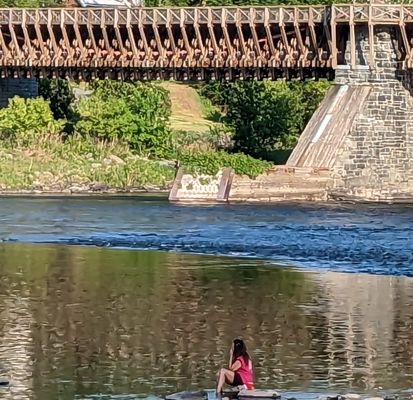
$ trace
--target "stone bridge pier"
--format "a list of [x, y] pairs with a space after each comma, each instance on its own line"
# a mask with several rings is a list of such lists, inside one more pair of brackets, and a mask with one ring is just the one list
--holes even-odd
[[345, 58], [346, 65], [337, 66], [335, 80], [336, 85], [346, 85], [356, 87], [367, 87], [369, 90], [347, 134], [338, 149], [336, 161], [333, 168], [331, 195], [358, 198], [370, 200], [387, 200], [394, 201], [413, 200], [413, 99], [411, 95], [412, 88], [409, 70], [401, 68], [400, 58], [397, 53], [401, 51], [396, 28], [383, 26], [375, 29], [373, 42], [374, 48], [370, 50], [367, 27], [360, 27], [356, 32], [355, 67], [351, 68], [351, 43], [347, 43]]
[[317, 169], [328, 168], [330, 178], [326, 185], [327, 198], [346, 200], [397, 202], [413, 201], [413, 105], [411, 72], [403, 66], [400, 55], [402, 50], [400, 34], [395, 26], [375, 26], [373, 40], [369, 40], [368, 26], [356, 26], [354, 45], [348, 39], [344, 56], [335, 69], [335, 84], [308, 124], [287, 163], [291, 167], [311, 167]]

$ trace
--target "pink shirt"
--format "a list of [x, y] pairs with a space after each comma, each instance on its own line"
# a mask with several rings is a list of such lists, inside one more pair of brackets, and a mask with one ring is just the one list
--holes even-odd
[[244, 357], [241, 356], [236, 359], [241, 363], [241, 364], [240, 368], [235, 371], [239, 374], [239, 375], [241, 379], [244, 384], [253, 382], [253, 377], [252, 364], [251, 360], [246, 361], [245, 363]]

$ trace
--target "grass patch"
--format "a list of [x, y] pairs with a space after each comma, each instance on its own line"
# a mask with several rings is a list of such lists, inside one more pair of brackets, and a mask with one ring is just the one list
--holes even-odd
[[0, 149], [1, 166], [0, 171], [0, 189], [4, 191], [35, 190], [50, 192], [58, 192], [67, 190], [92, 191], [106, 191], [110, 189], [114, 191], [126, 191], [158, 189], [169, 189], [174, 177], [175, 169], [159, 162], [142, 159], [131, 153], [126, 145], [118, 142], [104, 143], [77, 137], [64, 143], [59, 140], [48, 140], [48, 149], [34, 144], [26, 148], [10, 148], [3, 145]]

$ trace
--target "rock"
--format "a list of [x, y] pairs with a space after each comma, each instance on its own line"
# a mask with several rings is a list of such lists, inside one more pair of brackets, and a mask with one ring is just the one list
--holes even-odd
[[204, 391], [182, 391], [184, 392], [180, 392], [168, 395], [165, 398], [165, 400], [206, 400], [208, 394]]
[[360, 400], [361, 398], [361, 396], [357, 394], [350, 393], [345, 395], [344, 394], [344, 398], [347, 400]]
[[9, 385], [9, 381], [5, 378], [1, 378], [0, 376], [0, 386], [4, 386]]
[[108, 186], [104, 184], [100, 183], [94, 183], [90, 185], [90, 190], [99, 192], [103, 192], [108, 190]]
[[159, 165], [173, 168], [176, 168], [177, 164], [176, 161], [172, 160], [162, 160], [157, 162]]
[[258, 390], [256, 389], [252, 390], [248, 390], [244, 389], [239, 392], [238, 397], [241, 399], [259, 398], [272, 399], [276, 399], [280, 398], [280, 394], [277, 391], [273, 390]]
[[123, 160], [119, 157], [115, 155], [111, 155], [110, 154], [109, 159], [112, 161], [117, 164], [125, 164], [125, 161]]

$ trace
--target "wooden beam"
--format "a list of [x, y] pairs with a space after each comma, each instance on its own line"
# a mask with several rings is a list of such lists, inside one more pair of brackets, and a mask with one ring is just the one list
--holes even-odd
[[128, 34], [128, 38], [131, 45], [132, 50], [134, 59], [137, 60], [138, 60], [139, 57], [133, 32], [131, 25], [131, 20], [130, 9], [127, 9], [127, 13], [126, 26]]
[[297, 37], [298, 46], [300, 50], [300, 54], [299, 61], [300, 59], [302, 62], [306, 55], [305, 53], [305, 49], [303, 43], [300, 29], [298, 21], [298, 10], [299, 9], [295, 8], [294, 19], [294, 28], [296, 39]]
[[269, 12], [268, 7], [266, 7], [264, 13], [264, 25], [267, 37], [267, 39], [271, 53], [272, 56], [271, 59], [275, 60], [276, 56], [277, 53], [275, 48], [273, 39], [269, 22]]
[[[23, 17], [22, 27], [24, 38], [25, 44], [28, 49], [30, 60], [26, 60], [30, 63], [34, 57], [33, 56], [33, 49], [31, 45], [30, 37], [27, 29], [26, 18], [26, 9], [25, 11], [24, 9], [22, 19]], [[3, 41], [2, 37], [0, 40], [3, 42]]]
[[189, 67], [188, 62], [192, 62], [192, 49], [189, 42], [188, 36], [186, 30], [185, 18], [184, 14], [184, 10], [181, 9], [180, 23], [180, 27], [182, 36], [184, 43], [185, 48], [187, 52], [186, 63], [186, 67]]
[[214, 60], [218, 60], [217, 59], [219, 56], [219, 51], [215, 35], [213, 27], [213, 21], [211, 11], [211, 9], [209, 9], [208, 12], [208, 19], [207, 24], [208, 30], [212, 43], [214, 50]]
[[[122, 37], [120, 32], [119, 23], [119, 10], [117, 9], [115, 9], [114, 20], [114, 27], [116, 39], [117, 39], [119, 48], [122, 55], [122, 57], [125, 52], [125, 49], [123, 43]], [[121, 58], [122, 60], [124, 59], [122, 58]]]
[[253, 37], [253, 41], [258, 55], [259, 59], [262, 59], [261, 49], [259, 43], [255, 25], [255, 11], [252, 7], [250, 10], [249, 17], [249, 24], [251, 32]]
[[335, 68], [337, 67], [337, 41], [336, 34], [337, 36], [336, 16], [336, 10], [333, 6], [332, 8], [331, 15], [331, 42], [332, 62], [332, 67]]
[[369, 53], [370, 57], [369, 63], [372, 70], [376, 68], [375, 61], [374, 40], [374, 26], [372, 18], [372, 7], [370, 4], [369, 9], [368, 29], [369, 31]]
[[312, 8], [310, 11], [309, 21], [308, 24], [310, 32], [310, 37], [314, 52], [317, 54], [318, 63], [322, 62], [322, 51], [323, 51], [321, 47], [319, 48], [317, 41], [314, 23]]
[[291, 55], [291, 50], [288, 41], [284, 23], [284, 18], [283, 11], [284, 10], [280, 9], [279, 18], [279, 26], [282, 40], [283, 44], [284, 50], [287, 54], [285, 62], [283, 64], [284, 67], [288, 67], [290, 66], [290, 62], [292, 58]]
[[407, 35], [404, 19], [404, 14], [402, 9], [402, 11], [400, 17], [399, 25], [403, 42], [405, 50], [406, 56], [406, 58], [404, 62], [405, 64], [405, 68], [409, 68], [412, 62], [411, 58], [412, 52], [412, 51]]
[[171, 25], [171, 10], [168, 9], [167, 12], [167, 18], [166, 23], [167, 33], [170, 41], [172, 53], [175, 54], [176, 50], [176, 46], [175, 41], [172, 30]]
[[68, 51], [68, 56], [66, 60], [64, 60], [64, 65], [73, 66], [74, 62], [73, 58], [73, 54], [74, 52], [69, 40], [66, 27], [64, 10], [62, 8], [61, 12], [61, 16], [60, 27], [62, 34], [63, 40], [66, 47], [67, 53]]
[[228, 51], [228, 57], [229, 65], [231, 68], [234, 64], [235, 58], [234, 54], [234, 50], [230, 39], [226, 21], [226, 9], [223, 8], [222, 11], [221, 22], [221, 26]]
[[[350, 64], [352, 69], [355, 69], [356, 65], [356, 48], [355, 35], [354, 14], [354, 6], [350, 4], [350, 19], [349, 23], [350, 31]], [[335, 63], [334, 68], [336, 65]]]
[[245, 58], [247, 54], [245, 42], [242, 30], [242, 25], [241, 20], [239, 14], [239, 10], [237, 10], [236, 16], [236, 26], [237, 32], [240, 42], [242, 49], [243, 55]]
[[49, 8], [48, 13], [48, 18], [47, 27], [50, 39], [51, 39], [53, 49], [55, 56], [54, 55], [55, 60], [56, 60], [59, 54], [59, 48], [57, 44], [55, 36], [53, 31], [52, 22], [52, 18], [51, 11]]
[[146, 12], [144, 10], [140, 9], [139, 12], [139, 16], [138, 25], [140, 36], [144, 46], [146, 56], [147, 55], [149, 54], [149, 49], [148, 45], [147, 40], [143, 26], [142, 20], [143, 20], [142, 16], [142, 12]]

